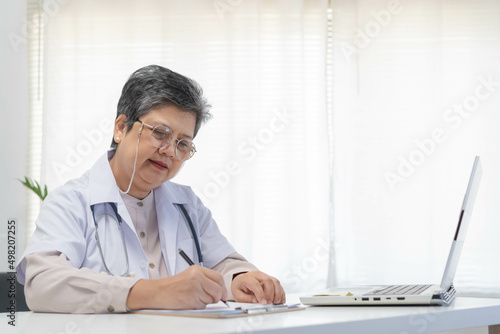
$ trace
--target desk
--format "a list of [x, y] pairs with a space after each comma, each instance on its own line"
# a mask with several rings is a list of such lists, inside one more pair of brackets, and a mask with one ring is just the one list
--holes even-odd
[[[320, 333], [395, 333], [399, 334], [416, 333], [426, 333], [472, 327], [487, 326], [500, 324], [500, 299], [466, 298], [460, 297], [449, 307], [435, 306], [425, 307], [421, 306], [347, 307], [310, 307], [303, 311], [228, 319], [210, 319], [130, 314], [81, 315], [63, 314], [49, 314], [26, 312], [16, 313], [16, 327], [7, 326], [16, 333], [56, 334], [99, 333], [108, 334], [145, 333], [149, 334], [164, 333], [261, 333], [284, 334], [305, 333], [309, 334]], [[298, 295], [291, 295], [286, 297], [289, 304], [298, 301]], [[6, 320], [2, 319], [0, 330], [1, 334], [12, 331], [4, 331]], [[496, 332], [500, 326], [491, 326], [490, 331]]]

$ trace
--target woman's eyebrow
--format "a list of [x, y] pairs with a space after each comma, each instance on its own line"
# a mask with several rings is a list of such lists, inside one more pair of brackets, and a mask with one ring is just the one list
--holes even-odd
[[185, 134], [181, 134], [181, 136], [191, 140], [194, 138], [192, 136]]
[[188, 139], [192, 140], [193, 138], [193, 137], [187, 134], [180, 133], [180, 137], [187, 139]]

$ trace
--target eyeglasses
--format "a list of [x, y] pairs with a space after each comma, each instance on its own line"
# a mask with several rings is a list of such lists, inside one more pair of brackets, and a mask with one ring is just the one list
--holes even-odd
[[194, 143], [188, 139], [180, 139], [174, 138], [172, 133], [170, 129], [163, 125], [152, 126], [143, 122], [143, 121], [138, 120], [136, 121], [146, 126], [152, 130], [151, 135], [151, 141], [154, 146], [160, 149], [166, 147], [170, 144], [173, 139], [175, 139], [174, 147], [176, 156], [179, 160], [184, 161], [188, 160], [195, 154], [196, 150]]

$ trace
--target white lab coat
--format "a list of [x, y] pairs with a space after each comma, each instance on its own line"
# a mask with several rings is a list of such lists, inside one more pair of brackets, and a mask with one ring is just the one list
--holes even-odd
[[[126, 260], [125, 251], [114, 213], [108, 202], [116, 203], [119, 215], [124, 219], [122, 225], [129, 261], [129, 272], [135, 272], [136, 277], [148, 278], [148, 262], [129, 214], [119, 192], [108, 159], [115, 152], [111, 150], [97, 161], [93, 167], [79, 178], [70, 181], [63, 186], [52, 191], [44, 201], [36, 222], [36, 230], [17, 267], [17, 276], [20, 283], [25, 284], [26, 263], [25, 256], [39, 251], [56, 250], [64, 253], [76, 268], [88, 268], [98, 272], [105, 272], [96, 238], [96, 228], [90, 207], [95, 204], [95, 218], [97, 222], [101, 245], [108, 268], [117, 277], [126, 271]], [[211, 268], [236, 251], [220, 232], [210, 212], [189, 187], [168, 181], [154, 189], [154, 194], [162, 254], [170, 276], [186, 269], [188, 265], [176, 251], [180, 247], [197, 264], [198, 259], [194, 240], [186, 220], [180, 209], [175, 204], [184, 204], [197, 232], [204, 260], [205, 267]]]

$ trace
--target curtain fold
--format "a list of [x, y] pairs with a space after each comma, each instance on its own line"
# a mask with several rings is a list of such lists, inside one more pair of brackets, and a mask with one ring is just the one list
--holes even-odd
[[280, 278], [287, 292], [317, 289], [326, 286], [329, 259], [329, 147], [325, 89], [326, 17], [327, 1], [191, 1], [73, 0], [62, 5], [46, 27], [45, 48], [43, 159], [42, 166], [44, 180], [52, 189], [70, 179], [82, 175], [109, 146], [118, 97], [128, 76], [138, 68], [150, 64], [158, 64], [198, 80], [212, 105], [214, 118], [201, 129], [195, 141], [198, 152], [173, 181], [190, 185], [212, 211], [222, 231], [239, 251], [262, 270]]
[[500, 267], [496, 264], [500, 249], [496, 236], [500, 233], [498, 201], [500, 194], [499, 186], [500, 146], [500, 62], [500, 3], [496, 1], [366, 1], [336, 0], [332, 3], [333, 28], [332, 95], [334, 171], [334, 246], [336, 257], [335, 270], [339, 284], [402, 283], [440, 283], [458, 219], [460, 209], [475, 155], [482, 156], [484, 173], [455, 282], [462, 295], [500, 296]]

